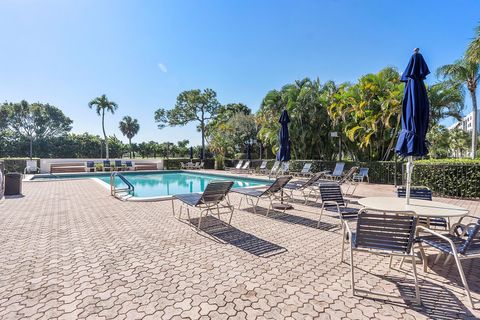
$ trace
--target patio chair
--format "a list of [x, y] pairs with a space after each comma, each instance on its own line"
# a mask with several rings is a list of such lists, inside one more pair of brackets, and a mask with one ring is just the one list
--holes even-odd
[[[258, 204], [261, 199], [265, 199], [269, 201], [269, 206], [267, 210], [266, 216], [268, 216], [271, 209], [273, 209], [273, 201], [278, 200], [283, 202], [290, 199], [287, 194], [287, 196], [283, 193], [283, 189], [288, 182], [292, 179], [292, 176], [279, 176], [267, 189], [263, 190], [248, 188], [237, 188], [232, 190], [232, 192], [238, 193], [244, 196], [247, 203], [253, 206], [254, 213], [257, 213], [256, 208]], [[238, 207], [240, 210], [243, 198], [241, 198]], [[286, 206], [284, 206], [283, 213], [286, 209]], [[257, 199], [255, 203], [253, 199]]]
[[281, 164], [280, 161], [275, 161], [275, 162], [272, 167], [268, 174], [268, 176], [269, 178], [273, 176], [276, 177], [279, 170]]
[[322, 201], [322, 205], [318, 222], [317, 227], [320, 227], [321, 219], [323, 214], [325, 210], [331, 212], [337, 212], [342, 224], [344, 220], [354, 219], [357, 218], [358, 213], [359, 209], [347, 207], [347, 203], [343, 197], [342, 191], [340, 185], [334, 182], [328, 183], [320, 183], [319, 186], [320, 196]]
[[204, 165], [205, 165], [204, 161], [201, 161], [198, 167], [199, 171], [200, 170], [204, 169]]
[[365, 252], [382, 255], [406, 257], [410, 257], [411, 259], [415, 284], [415, 299], [416, 303], [420, 304], [420, 295], [417, 275], [415, 255], [413, 245], [417, 218], [413, 212], [401, 212], [397, 211], [393, 212], [361, 209], [358, 214], [356, 232], [352, 232], [347, 222], [343, 222], [344, 233], [342, 243], [341, 258], [343, 263], [344, 250], [345, 242], [350, 243], [351, 293], [355, 296], [357, 291], [361, 291], [373, 294], [386, 296], [386, 294], [358, 289], [355, 288], [354, 265], [354, 252]]
[[200, 168], [200, 162], [196, 162], [192, 165], [191, 169], [195, 169], [196, 170]]
[[187, 167], [187, 166], [184, 162], [180, 162], [180, 169], [186, 169]]
[[125, 165], [123, 165], [121, 160], [116, 160], [114, 161], [115, 169], [119, 171], [123, 170], [124, 166]]
[[37, 165], [37, 160], [36, 160], [28, 159], [30, 160], [26, 160], [26, 166], [24, 170], [24, 174], [38, 173], [40, 170]]
[[199, 211], [200, 215], [196, 229], [197, 233], [201, 228], [202, 218], [208, 214], [217, 216], [220, 221], [220, 214], [229, 213], [230, 215], [228, 222], [230, 224], [234, 212], [234, 208], [230, 203], [227, 195], [230, 191], [233, 185], [233, 181], [213, 181], [208, 184], [203, 193], [176, 194], [172, 198], [172, 211], [175, 218], [175, 212], [174, 201], [177, 200], [181, 201], [179, 215], [178, 219], [180, 220], [184, 208], [186, 209], [189, 221], [191, 221], [190, 210], [194, 210]]
[[96, 170], [94, 161], [86, 161], [86, 172], [95, 172]]
[[366, 179], [369, 184], [369, 178], [368, 171], [369, 173], [369, 168], [363, 167], [361, 169], [360, 167], [358, 174], [355, 174], [353, 177], [353, 181], [358, 182], [362, 182]]
[[461, 220], [452, 226], [449, 233], [441, 234], [433, 230], [423, 226], [418, 226], [416, 230], [428, 233], [429, 235], [420, 236], [416, 238], [422, 256], [424, 271], [427, 272], [427, 258], [424, 250], [423, 245], [427, 245], [440, 251], [442, 255], [438, 255], [434, 263], [438, 262], [439, 258], [443, 255], [447, 256], [444, 264], [447, 264], [452, 257], [454, 258], [468, 299], [471, 307], [473, 308], [473, 303], [469, 287], [462, 267], [461, 260], [476, 258], [480, 257], [480, 239], [479, 235], [480, 227], [480, 221], [477, 217], [469, 216], [467, 217], [475, 219], [476, 223], [462, 224], [463, 216]]
[[[425, 225], [428, 227], [441, 228], [445, 230], [449, 228], [450, 223], [448, 219], [440, 217], [438, 218], [431, 218], [419, 217], [419, 224]], [[431, 190], [427, 187], [421, 186], [411, 186], [410, 197], [413, 199], [425, 200], [432, 201], [432, 194]], [[396, 192], [397, 190], [397, 197], [402, 198], [406, 197], [406, 186], [398, 186]]]
[[313, 163], [305, 163], [301, 171], [297, 172], [289, 172], [294, 176], [311, 176], [312, 174], [311, 170], [312, 164]]
[[301, 181], [299, 180], [288, 183], [284, 188], [285, 190], [290, 192], [290, 197], [293, 198], [293, 193], [296, 191], [300, 191], [305, 200], [304, 204], [308, 204], [308, 199], [314, 196], [317, 202], [320, 196], [318, 185], [319, 181], [324, 174], [320, 172], [316, 173], [306, 181]]
[[134, 170], [134, 163], [132, 161], [128, 160], [126, 161], [125, 162], [125, 166], [126, 170]]
[[103, 160], [103, 171], [111, 171], [112, 169], [110, 160]]
[[228, 171], [237, 170], [241, 168], [243, 164], [243, 160], [239, 160], [236, 165], [235, 167], [226, 167], [225, 170]]
[[325, 173], [324, 177], [330, 180], [336, 180], [340, 179], [343, 175], [345, 164], [344, 162], [337, 162], [334, 169], [332, 173]]
[[259, 171], [257, 171], [261, 174], [265, 174], [269, 172], [268, 171], [267, 167], [268, 161], [262, 161], [261, 166], [260, 164]]

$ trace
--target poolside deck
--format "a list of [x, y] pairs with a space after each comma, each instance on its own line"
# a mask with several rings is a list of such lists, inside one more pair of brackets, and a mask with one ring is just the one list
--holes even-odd
[[[388, 268], [388, 258], [364, 254], [358, 256], [360, 270], [355, 271], [359, 287], [399, 295], [387, 301], [350, 296], [349, 265], [339, 261], [341, 237], [337, 219], [326, 217], [320, 230], [316, 228], [318, 206], [294, 204], [296, 209], [266, 217], [249, 209], [236, 210], [231, 227], [224, 227], [214, 218], [208, 218], [203, 233], [195, 234], [188, 225], [172, 218], [170, 202], [123, 202], [113, 198], [101, 185], [89, 180], [68, 181], [24, 182], [24, 197], [0, 200], [0, 319], [173, 319], [177, 318], [204, 319], [280, 319], [284, 318], [295, 319], [366, 319], [479, 318], [480, 311], [468, 308], [461, 282], [454, 264], [439, 264], [427, 273], [419, 272], [423, 305], [419, 307], [403, 299], [414, 294], [410, 266], [406, 264], [402, 270]], [[480, 258], [463, 262], [477, 308], [480, 304]], [[393, 186], [363, 185], [356, 190], [358, 195], [393, 195]], [[454, 199], [435, 199], [468, 207], [472, 213], [480, 217], [480, 202]], [[232, 202], [238, 203], [239, 197], [232, 195]]]

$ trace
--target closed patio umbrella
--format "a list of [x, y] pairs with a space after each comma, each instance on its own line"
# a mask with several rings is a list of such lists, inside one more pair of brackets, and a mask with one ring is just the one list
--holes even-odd
[[250, 160], [251, 160], [251, 146], [249, 143], [247, 146], [247, 159]]
[[408, 205], [410, 201], [410, 193], [413, 168], [413, 156], [424, 156], [429, 152], [426, 143], [426, 133], [428, 128], [429, 118], [429, 102], [425, 85], [423, 81], [430, 72], [426, 63], [418, 48], [416, 48], [400, 80], [406, 83], [404, 93], [402, 104], [402, 116], [401, 120], [402, 128], [398, 138], [395, 150], [399, 155], [408, 159], [407, 166], [406, 199]]
[[191, 145], [190, 150], [190, 159], [192, 162], [193, 158], [193, 148]]
[[290, 121], [287, 110], [283, 110], [281, 116], [278, 122], [282, 125], [281, 126], [279, 134], [279, 138], [280, 148], [277, 153], [276, 158], [277, 161], [286, 162], [290, 160], [290, 141], [289, 137], [288, 124]]

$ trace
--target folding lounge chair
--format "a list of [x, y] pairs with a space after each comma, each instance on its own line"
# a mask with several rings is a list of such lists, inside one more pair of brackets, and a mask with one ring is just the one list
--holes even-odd
[[204, 163], [205, 162], [201, 161], [198, 167], [199, 171], [201, 169], [204, 169]]
[[268, 162], [266, 161], [262, 161], [262, 162], [259, 168], [259, 173], [262, 174], [267, 174], [268, 172], [267, 166]]
[[172, 198], [172, 211], [175, 218], [175, 212], [174, 201], [177, 200], [181, 202], [179, 215], [178, 219], [181, 220], [182, 211], [185, 207], [190, 222], [190, 210], [194, 210], [199, 211], [200, 215], [198, 223], [196, 227], [197, 233], [201, 227], [202, 218], [208, 214], [215, 215], [220, 219], [220, 214], [229, 213], [230, 217], [228, 223], [230, 224], [234, 212], [234, 208], [230, 203], [227, 195], [233, 185], [233, 181], [213, 181], [208, 184], [203, 193], [194, 193], [175, 195]]
[[319, 184], [320, 197], [322, 201], [322, 205], [318, 222], [317, 227], [320, 227], [321, 218], [325, 210], [331, 212], [335, 212], [339, 215], [342, 225], [344, 220], [353, 219], [357, 217], [359, 209], [348, 207], [346, 202], [343, 196], [341, 188], [339, 184], [334, 182], [324, 183]]
[[243, 163], [243, 160], [239, 160], [235, 167], [226, 167], [225, 170], [229, 171], [238, 170], [242, 167]]
[[[340, 179], [336, 181], [339, 185], [343, 185], [346, 184], [347, 186], [344, 190], [344, 194], [346, 195], [348, 194], [353, 195], [358, 185], [359, 184], [353, 180], [354, 176], [358, 169], [358, 167], [354, 166], [349, 169], [346, 174], [343, 175]], [[353, 189], [350, 193], [350, 187], [353, 187]]]
[[237, 173], [249, 173], [250, 171], [250, 162], [251, 161], [247, 160], [240, 169], [234, 169], [233, 171]]
[[37, 173], [38, 173], [40, 169], [38, 168], [37, 164], [37, 160], [26, 160], [26, 166], [24, 170], [24, 174]]
[[184, 162], [180, 162], [180, 169], [186, 169], [187, 167], [187, 166]]
[[[413, 247], [417, 218], [413, 212], [389, 212], [366, 209], [361, 209], [358, 214], [356, 232], [352, 232], [348, 224], [343, 221], [344, 234], [342, 243], [341, 258], [343, 262], [345, 241], [349, 240], [350, 244], [351, 291], [353, 296], [358, 291], [364, 291], [366, 290], [355, 289], [354, 265], [354, 252], [360, 251], [374, 254], [405, 257], [410, 257], [411, 259], [415, 284], [415, 302], [420, 304], [420, 295], [416, 267], [416, 258]], [[368, 294], [374, 294], [386, 296], [388, 294], [373, 292], [368, 289]]]
[[[440, 217], [438, 218], [430, 218], [420, 217], [418, 223], [424, 225], [428, 227], [440, 228], [446, 230], [449, 228], [450, 222], [445, 218]], [[410, 197], [413, 199], [425, 200], [432, 201], [432, 194], [431, 190], [427, 187], [419, 186], [411, 186]], [[397, 197], [402, 198], [406, 197], [406, 186], [398, 186], [397, 189]]]
[[305, 163], [301, 171], [299, 172], [289, 172], [294, 176], [311, 176], [312, 174], [311, 170], [312, 164], [313, 163]]
[[195, 169], [195, 170], [200, 168], [200, 162], [197, 162], [193, 164], [191, 168], [191, 169]]
[[440, 251], [442, 255], [438, 255], [434, 263], [438, 262], [439, 258], [443, 255], [447, 256], [444, 264], [447, 264], [452, 257], [454, 258], [471, 307], [473, 308], [473, 303], [466, 277], [462, 267], [461, 260], [467, 259], [478, 258], [480, 257], [480, 239], [479, 235], [480, 227], [480, 221], [477, 216], [467, 216], [476, 220], [476, 222], [466, 225], [461, 223], [463, 218], [451, 228], [450, 232], [445, 234], [441, 234], [434, 231], [423, 226], [418, 226], [417, 229], [430, 234], [428, 235], [416, 237], [416, 240], [419, 244], [420, 251], [422, 256], [424, 271], [427, 272], [427, 258], [423, 246], [424, 244]]
[[332, 180], [336, 180], [340, 179], [343, 175], [345, 164], [344, 162], [337, 162], [335, 166], [334, 171], [331, 173], [327, 173], [325, 174], [325, 178]]
[[319, 181], [324, 174], [320, 172], [314, 174], [311, 178], [305, 181], [293, 181], [287, 184], [284, 188], [285, 190], [290, 192], [290, 197], [293, 198], [293, 192], [297, 191], [301, 192], [305, 200], [305, 204], [307, 204], [310, 197], [314, 196], [317, 202], [320, 196], [318, 185]]
[[112, 169], [110, 160], [104, 160], [103, 163], [103, 171], [111, 171], [111, 169]]
[[86, 161], [86, 172], [95, 172], [95, 170], [96, 170], [94, 161]]
[[134, 170], [134, 163], [132, 161], [128, 160], [125, 162], [126, 170]]
[[363, 167], [361, 169], [360, 167], [358, 174], [357, 174], [353, 176], [353, 181], [358, 182], [362, 182], [366, 179], [369, 184], [369, 178], [368, 171], [369, 173], [369, 168]]
[[[273, 206], [273, 201], [277, 200], [282, 201], [289, 200], [289, 196], [284, 194], [282, 191], [286, 184], [291, 180], [292, 176], [279, 176], [266, 190], [262, 190], [250, 188], [237, 188], [232, 190], [232, 192], [238, 193], [244, 196], [247, 203], [253, 206], [254, 213], [256, 213], [256, 208], [261, 198], [269, 201], [269, 206], [266, 215], [267, 217]], [[241, 198], [239, 204], [239, 210], [242, 203], [243, 198]], [[287, 210], [285, 205], [285, 207], [283, 211]], [[257, 199], [255, 203], [253, 199]]]
[[280, 166], [280, 161], [275, 161], [275, 162], [270, 171], [268, 175], [269, 178], [273, 176], [275, 176], [276, 177], [278, 173]]

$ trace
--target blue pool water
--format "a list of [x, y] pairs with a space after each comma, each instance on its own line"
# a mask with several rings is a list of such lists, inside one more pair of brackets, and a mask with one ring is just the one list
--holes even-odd
[[[174, 171], [170, 172], [157, 172], [153, 173], [127, 172], [123, 174], [135, 188], [134, 197], [154, 197], [197, 192], [203, 192], [208, 183], [214, 180], [227, 180], [235, 182], [233, 188], [244, 187], [259, 186], [269, 184], [268, 180], [248, 178], [246, 177], [236, 177], [203, 173], [194, 173], [179, 171]], [[34, 178], [34, 180], [67, 179], [76, 179], [90, 177], [97, 178], [108, 184], [110, 183], [110, 173], [92, 173], [90, 174], [78, 174], [39, 176]], [[115, 182], [117, 187], [127, 187], [117, 176]]]

